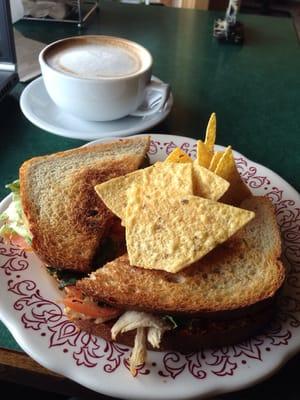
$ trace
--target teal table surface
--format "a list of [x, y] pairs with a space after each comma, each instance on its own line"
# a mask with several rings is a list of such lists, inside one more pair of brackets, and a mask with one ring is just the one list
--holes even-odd
[[[203, 138], [208, 118], [212, 112], [216, 112], [218, 121], [217, 144], [230, 145], [253, 161], [272, 169], [299, 191], [300, 181], [300, 49], [291, 19], [246, 15], [240, 15], [240, 20], [244, 23], [246, 40], [244, 46], [221, 45], [212, 36], [213, 21], [221, 15], [217, 13], [152, 6], [120, 4], [113, 2], [101, 2], [99, 11], [91, 17], [86, 28], [80, 31], [75, 25], [68, 24], [32, 21], [19, 21], [15, 27], [26, 36], [47, 43], [69, 36], [83, 34], [103, 34], [123, 37], [138, 42], [150, 50], [154, 59], [153, 74], [171, 84], [175, 105], [166, 120], [148, 131], [154, 133], [177, 134], [197, 138]], [[80, 146], [85, 142], [56, 136], [40, 129], [27, 120], [20, 110], [19, 99], [25, 84], [19, 84], [0, 104], [0, 198], [8, 195], [4, 185], [17, 177], [20, 164], [28, 158]], [[0, 324], [0, 347], [20, 350], [4, 326]]]

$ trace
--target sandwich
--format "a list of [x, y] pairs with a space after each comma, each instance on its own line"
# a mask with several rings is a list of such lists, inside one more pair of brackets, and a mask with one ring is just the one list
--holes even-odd
[[105, 205], [94, 190], [94, 186], [100, 183], [136, 170], [146, 164], [150, 137], [142, 136], [84, 147], [39, 157], [36, 157], [24, 162], [19, 171], [19, 180], [8, 186], [13, 191], [13, 201], [7, 210], [2, 214], [1, 218], [4, 223], [1, 229], [0, 235], [16, 241], [26, 248], [31, 247], [40, 259], [48, 266], [61, 270], [70, 270], [83, 274], [124, 252], [124, 230], [121, 226], [120, 221]]
[[87, 277], [77, 281], [76, 286], [67, 291], [65, 302], [65, 312], [80, 330], [88, 331], [109, 341], [116, 341], [133, 347], [130, 363], [131, 372], [135, 375], [139, 365], [145, 361], [147, 349], [156, 350], [175, 350], [185, 352], [195, 351], [205, 346], [226, 345], [239, 342], [252, 335], [268, 323], [274, 313], [276, 296], [284, 281], [285, 271], [280, 259], [281, 249], [280, 235], [272, 204], [266, 197], [256, 197], [252, 196], [241, 203], [240, 207], [255, 212], [255, 217], [228, 240], [191, 265], [176, 273], [132, 266], [126, 253], [93, 272]]
[[113, 341], [133, 347], [129, 362], [131, 373], [135, 376], [138, 369], [146, 360], [147, 350], [172, 350], [184, 352], [199, 351], [202, 347], [228, 345], [242, 341], [264, 327], [274, 315], [277, 296], [285, 278], [285, 268], [280, 260], [281, 250], [281, 240], [273, 206], [269, 198], [253, 196], [238, 172], [231, 146], [221, 152], [214, 152], [215, 122], [213, 115], [208, 126], [205, 142], [197, 141], [197, 157], [194, 161], [180, 149], [175, 149], [163, 162], [95, 186], [95, 191], [111, 211], [120, 218], [126, 232], [126, 253], [109, 262], [86, 277], [78, 280], [74, 286], [67, 288], [64, 300], [66, 316], [80, 329]]
[[177, 147], [164, 161], [148, 167], [146, 156], [149, 146], [149, 137], [139, 137], [76, 149], [26, 161], [20, 168], [20, 181], [10, 185], [14, 200], [1, 218], [6, 222], [0, 229], [0, 234], [12, 239], [15, 235], [25, 237], [25, 245], [30, 246], [59, 281], [59, 287], [64, 289], [65, 314], [78, 328], [106, 339], [133, 347], [129, 365], [133, 376], [146, 359], [147, 350], [169, 350], [192, 352], [207, 346], [221, 346], [239, 342], [252, 335], [268, 323], [274, 315], [277, 296], [285, 278], [285, 271], [281, 260], [281, 239], [272, 203], [267, 197], [253, 196], [238, 172], [231, 147], [219, 152], [214, 151], [216, 120], [213, 114], [208, 125], [205, 142], [198, 141], [196, 161]]

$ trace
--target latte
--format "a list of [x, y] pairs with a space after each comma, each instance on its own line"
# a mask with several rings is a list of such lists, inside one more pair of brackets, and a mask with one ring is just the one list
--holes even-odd
[[81, 78], [90, 79], [105, 78], [124, 77], [133, 75], [141, 70], [144, 64], [142, 50], [121, 40], [88, 38], [75, 38], [56, 46], [45, 54], [45, 59], [49, 66], [60, 72]]
[[148, 88], [151, 83], [152, 69], [152, 57], [148, 50], [137, 43], [118, 37], [99, 35], [86, 35], [67, 38], [51, 43], [43, 49], [39, 55], [39, 61], [45, 87], [52, 101], [64, 111], [84, 120], [91, 121], [112, 121], [122, 118], [135, 112], [143, 102]]

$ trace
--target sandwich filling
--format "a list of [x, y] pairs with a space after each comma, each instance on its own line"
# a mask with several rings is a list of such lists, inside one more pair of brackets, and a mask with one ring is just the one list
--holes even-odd
[[159, 348], [163, 334], [167, 331], [176, 328], [177, 326], [173, 319], [169, 317], [159, 317], [149, 313], [134, 311], [123, 311], [119, 309], [95, 302], [91, 297], [83, 295], [81, 291], [74, 286], [69, 286], [65, 288], [66, 296], [63, 301], [65, 307], [64, 311], [70, 320], [82, 319], [84, 320], [88, 319], [93, 320], [93, 323], [98, 324], [111, 320], [116, 320], [111, 329], [111, 334], [112, 340], [116, 340], [118, 335], [129, 331], [136, 330], [133, 350], [129, 361], [130, 367], [130, 371], [134, 377], [137, 372], [137, 368], [145, 362], [147, 354], [147, 340], [153, 348]]
[[23, 211], [21, 202], [20, 189], [20, 185], [19, 180], [15, 180], [15, 181], [5, 186], [10, 189], [12, 193], [12, 201], [8, 207], [0, 216], [0, 221], [4, 222], [0, 229], [0, 236], [18, 246], [26, 249], [30, 247], [32, 242], [32, 236], [26, 224]]
[[134, 345], [130, 359], [130, 371], [134, 377], [137, 371], [137, 367], [145, 362], [147, 353], [146, 340], [151, 344], [153, 348], [159, 348], [160, 346], [161, 339], [165, 331], [175, 328], [167, 318], [159, 317], [148, 313], [135, 311], [126, 311], [120, 316], [111, 329], [111, 335], [113, 340], [116, 340], [118, 334], [134, 330], [136, 330]]

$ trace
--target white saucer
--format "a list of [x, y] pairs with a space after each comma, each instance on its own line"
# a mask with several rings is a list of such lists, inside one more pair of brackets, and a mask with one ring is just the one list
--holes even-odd
[[[39, 77], [28, 85], [23, 91], [21, 95], [20, 102], [21, 109], [27, 119], [40, 128], [57, 135], [70, 138], [86, 140], [88, 141], [106, 137], [122, 136], [126, 136], [142, 132], [152, 127], [162, 121], [169, 113], [173, 104], [173, 97], [171, 93], [165, 105], [164, 109], [145, 117], [138, 117], [130, 116], [117, 120], [109, 122], [89, 122], [75, 117], [65, 112], [54, 103], [49, 96], [45, 88], [42, 77]], [[152, 80], [162, 82], [157, 78], [152, 76]]]

